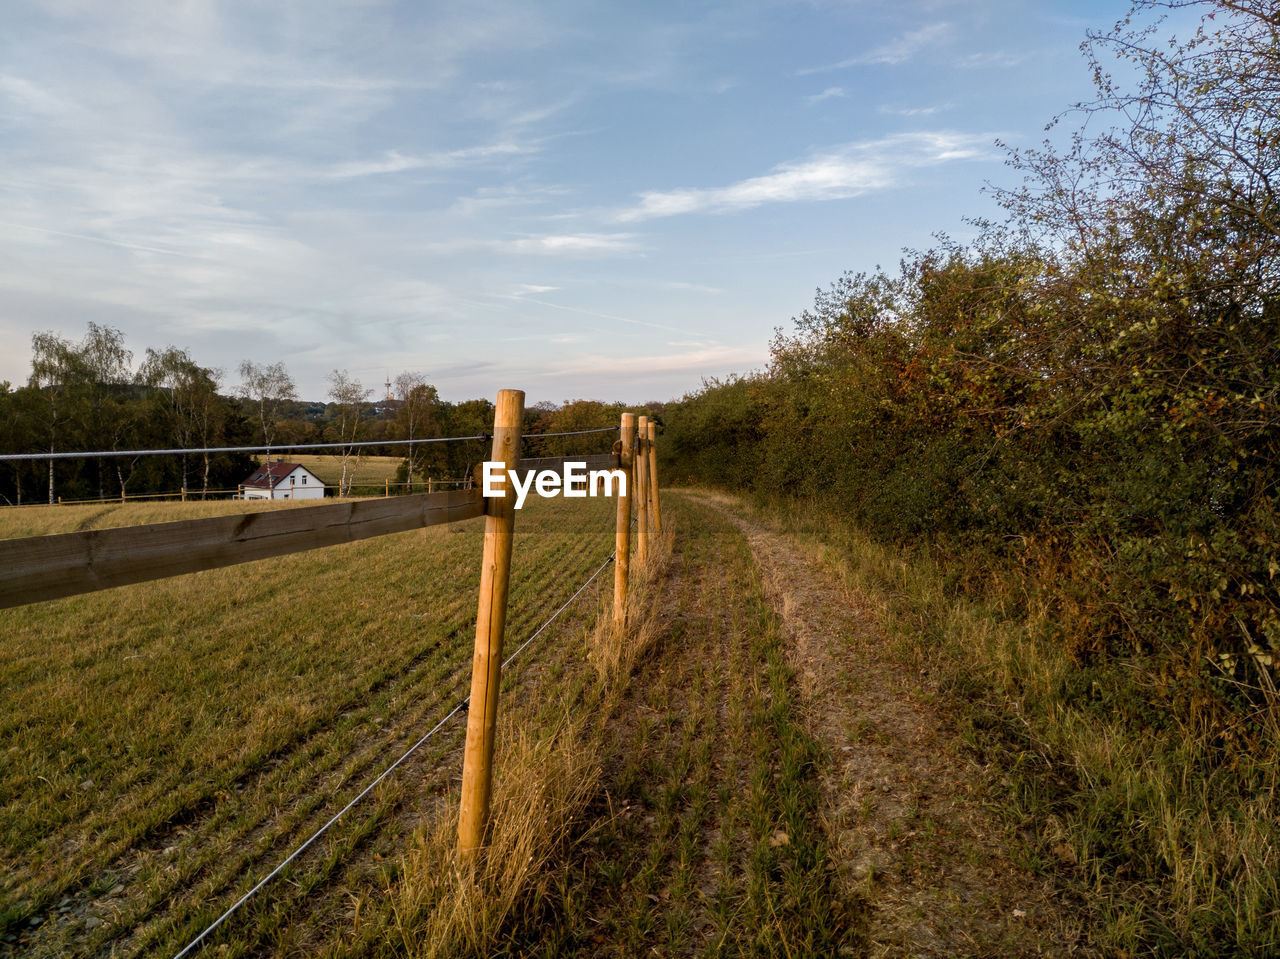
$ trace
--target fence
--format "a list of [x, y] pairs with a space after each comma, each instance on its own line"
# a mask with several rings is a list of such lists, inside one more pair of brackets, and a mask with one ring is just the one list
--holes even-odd
[[[485, 517], [484, 540], [469, 704], [458, 831], [458, 854], [465, 861], [482, 846], [488, 819], [511, 561], [516, 512], [512, 483], [502, 482], [499, 495], [486, 497], [478, 480], [467, 488], [174, 522], [0, 540], [0, 609], [289, 554], [394, 533]], [[504, 389], [497, 397], [490, 460], [527, 485], [531, 473], [582, 463], [585, 469], [619, 469], [626, 479], [617, 496], [612, 620], [625, 625], [634, 507], [637, 563], [646, 562], [651, 537], [661, 531], [655, 450], [656, 426], [646, 416], [622, 413], [619, 438], [610, 454], [521, 459], [524, 392]], [[243, 902], [319, 836], [317, 832], [179, 955], [185, 955]], [[353, 805], [396, 767], [394, 765], [346, 807]], [[569, 602], [604, 570], [607, 560]]]

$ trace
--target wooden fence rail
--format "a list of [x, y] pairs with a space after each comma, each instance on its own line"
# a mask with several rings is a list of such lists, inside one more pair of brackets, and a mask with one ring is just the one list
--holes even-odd
[[155, 524], [0, 540], [0, 609], [130, 584], [222, 567], [378, 536], [477, 517], [484, 514], [484, 501], [480, 489], [344, 502]]
[[[484, 516], [486, 503], [478, 485], [471, 489], [373, 499], [348, 500], [320, 505], [173, 522], [0, 540], [0, 609], [109, 588], [249, 562], [379, 536]], [[595, 456], [543, 458], [521, 462], [521, 469], [555, 469], [567, 462], [586, 462], [588, 469], [615, 468], [620, 458], [608, 454]]]

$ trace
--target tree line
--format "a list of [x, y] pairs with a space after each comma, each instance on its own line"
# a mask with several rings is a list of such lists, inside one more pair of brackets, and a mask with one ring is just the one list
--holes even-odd
[[[668, 468], [690, 479], [810, 500], [893, 544], [918, 546], [949, 559], [957, 588], [991, 582], [992, 575], [1031, 575], [1054, 601], [1058, 638], [1082, 664], [1118, 657], [1144, 664], [1152, 717], [1241, 741], [1274, 734], [1275, 672], [1280, 662], [1280, 177], [1280, 23], [1273, 4], [1227, 0], [1167, 3], [1142, 1], [1124, 23], [1090, 36], [1083, 47], [1096, 80], [1097, 98], [1074, 108], [1086, 121], [1065, 148], [1009, 151], [1023, 185], [996, 193], [1007, 216], [978, 223], [976, 240], [908, 253], [896, 269], [843, 275], [774, 338], [767, 370], [710, 383], [666, 409]], [[1190, 39], [1169, 41], [1159, 14], [1198, 8], [1205, 16]]]
[[[244, 361], [238, 368], [239, 381], [229, 387], [225, 371], [201, 365], [185, 350], [175, 347], [149, 348], [137, 363], [120, 330], [90, 322], [82, 339], [74, 340], [52, 331], [33, 334], [31, 375], [24, 386], [0, 381], [0, 454], [203, 449], [232, 446], [271, 446], [280, 450], [311, 443], [340, 443], [332, 452], [340, 465], [338, 495], [350, 495], [355, 462], [363, 455], [401, 456], [397, 481], [406, 492], [422, 486], [427, 476], [454, 478], [463, 476], [489, 452], [484, 440], [455, 443], [390, 444], [395, 441], [486, 435], [492, 430], [493, 404], [487, 399], [446, 402], [420, 372], [406, 371], [396, 376], [390, 397], [378, 398], [344, 369], [330, 372], [327, 402], [302, 402], [285, 364]], [[243, 481], [263, 455], [207, 451], [158, 456], [122, 456], [15, 461], [0, 464], [0, 503], [11, 505], [187, 491], [192, 496], [225, 495]], [[535, 439], [533, 435], [617, 425], [622, 405], [575, 399], [560, 405], [541, 403], [526, 410], [529, 456], [608, 450], [612, 436]], [[368, 441], [388, 446], [355, 447]]]

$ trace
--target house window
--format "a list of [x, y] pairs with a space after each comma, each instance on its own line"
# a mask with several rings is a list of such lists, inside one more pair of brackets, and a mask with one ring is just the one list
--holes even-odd
[[296, 480], [296, 477], [291, 476], [290, 478], [290, 482], [291, 486], [295, 484]]
[[302, 484], [305, 485], [307, 481], [307, 479], [306, 475], [302, 475]]

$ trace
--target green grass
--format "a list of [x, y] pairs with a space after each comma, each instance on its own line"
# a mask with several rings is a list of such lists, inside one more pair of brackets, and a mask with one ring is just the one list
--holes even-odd
[[493, 950], [495, 954], [551, 956], [729, 955], [832, 956], [855, 943], [862, 906], [843, 900], [833, 884], [817, 810], [820, 749], [795, 722], [791, 672], [784, 660], [779, 621], [767, 601], [751, 553], [739, 532], [701, 508], [672, 497], [664, 500], [664, 518], [682, 531], [671, 571], [659, 588], [666, 631], [601, 729], [602, 791], [593, 809], [592, 824], [558, 868], [545, 893]]
[[[0, 612], [0, 744], [0, 937], [15, 936], [20, 952], [35, 956], [172, 954], [325, 820], [465, 694], [469, 675], [483, 522], [477, 520]], [[462, 723], [455, 722], [314, 848], [216, 939], [233, 955], [249, 952], [307, 953], [324, 945], [346, 921], [352, 900], [385, 882], [381, 870], [399, 854], [415, 821], [438, 804], [454, 776]], [[523, 638], [572, 592], [612, 549], [612, 500], [534, 502], [519, 514], [507, 630], [510, 643]], [[0, 537], [182, 518], [262, 506], [229, 502], [33, 508], [0, 512]], [[589, 600], [569, 618], [570, 624], [595, 612]]]

